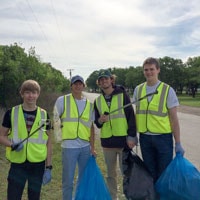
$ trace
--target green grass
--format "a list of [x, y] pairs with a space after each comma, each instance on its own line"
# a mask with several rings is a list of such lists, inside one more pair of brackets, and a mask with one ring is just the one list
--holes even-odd
[[[53, 154], [52, 163], [53, 161], [52, 179], [51, 183], [47, 185], [42, 188], [41, 196], [41, 200], [61, 200], [62, 198], [62, 171], [61, 154], [61, 150], [60, 143], [55, 143], [57, 142], [53, 141]], [[1, 145], [0, 146], [0, 200], [6, 200], [7, 180], [8, 171], [10, 167], [10, 163], [5, 159], [5, 149], [6, 148]], [[106, 169], [99, 137], [97, 133], [96, 137], [95, 144], [98, 155], [96, 159], [99, 167], [104, 177], [106, 177]], [[195, 98], [191, 98], [193, 97], [184, 94], [182, 95], [178, 95], [178, 99], [179, 99], [181, 105], [184, 105], [196, 107], [200, 107], [200, 94], [197, 94]], [[122, 193], [122, 176], [119, 176], [118, 180], [119, 190], [119, 200], [123, 200], [125, 199]], [[25, 189], [22, 200], [27, 200], [27, 194], [26, 189]]]
[[[52, 179], [51, 183], [50, 183], [45, 186], [43, 186], [41, 194], [41, 200], [61, 200], [62, 198], [62, 169], [61, 154], [61, 150], [60, 143], [55, 143], [55, 141], [53, 141], [53, 155], [52, 162], [53, 166], [52, 175]], [[10, 167], [10, 163], [5, 159], [5, 148], [2, 146], [0, 146], [0, 192], [1, 196], [0, 199], [2, 200], [6, 200], [7, 180], [8, 171]], [[102, 147], [100, 146], [100, 142], [98, 134], [96, 134], [96, 138], [95, 143], [96, 149], [97, 155], [98, 153], [96, 160], [99, 167], [104, 177], [106, 177], [106, 169], [103, 155], [102, 151]], [[118, 180], [119, 186], [119, 198], [120, 200], [124, 200], [125, 199], [122, 193], [122, 176], [119, 176]], [[22, 200], [27, 200], [27, 189], [25, 188]]]
[[184, 105], [194, 107], [200, 107], [200, 94], [197, 94], [194, 99], [191, 95], [181, 94], [183, 95], [178, 95], [178, 98], [181, 105]]

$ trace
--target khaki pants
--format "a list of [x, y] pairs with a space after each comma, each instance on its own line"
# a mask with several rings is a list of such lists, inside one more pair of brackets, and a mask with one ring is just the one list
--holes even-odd
[[122, 174], [122, 148], [103, 148], [103, 151], [106, 164], [107, 168], [107, 182], [108, 188], [110, 192], [112, 199], [113, 200], [117, 200], [117, 158], [118, 158], [120, 170]]

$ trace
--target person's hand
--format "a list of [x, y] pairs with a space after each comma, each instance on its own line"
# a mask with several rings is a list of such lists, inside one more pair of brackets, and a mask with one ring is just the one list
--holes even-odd
[[98, 120], [100, 124], [102, 124], [109, 121], [109, 115], [105, 114], [104, 114], [100, 116]]
[[97, 154], [95, 150], [93, 149], [91, 149], [91, 156], [92, 154], [95, 158], [97, 155]]
[[24, 145], [22, 144], [24, 143], [13, 143], [11, 146], [11, 150], [13, 151], [17, 151], [18, 152], [22, 150]]
[[43, 185], [44, 185], [48, 184], [51, 180], [51, 169], [45, 169], [43, 176]]
[[175, 150], [176, 154], [179, 153], [183, 156], [185, 152], [183, 148], [184, 147], [182, 147], [180, 142], [176, 142], [178, 143], [175, 143]]
[[138, 137], [137, 136], [133, 137], [129, 136], [127, 138], [127, 144], [130, 149], [132, 149], [137, 145], [138, 141]]

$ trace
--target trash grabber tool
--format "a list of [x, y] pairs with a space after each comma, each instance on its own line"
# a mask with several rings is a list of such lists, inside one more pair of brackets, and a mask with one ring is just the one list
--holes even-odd
[[151, 93], [149, 93], [142, 97], [136, 100], [129, 103], [114, 110], [110, 112], [104, 112], [104, 115], [108, 115], [113, 113], [117, 111], [125, 108], [132, 105], [132, 104], [136, 104], [135, 103], [140, 101], [148, 97], [149, 96], [156, 94], [158, 94], [158, 91], [157, 90]]
[[12, 147], [11, 146], [11, 151], [12, 151], [16, 150], [19, 146], [21, 144], [27, 140], [38, 131], [44, 127], [46, 125], [50, 125], [50, 120], [45, 120], [45, 122], [41, 122], [43, 123], [36, 129], [32, 132], [25, 138], [23, 140], [16, 144]]

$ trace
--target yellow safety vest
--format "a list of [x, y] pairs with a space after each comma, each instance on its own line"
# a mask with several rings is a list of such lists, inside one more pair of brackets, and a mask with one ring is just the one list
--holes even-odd
[[[143, 133], [148, 132], [161, 134], [170, 133], [172, 132], [169, 119], [167, 105], [167, 98], [169, 89], [169, 85], [165, 84], [166, 83], [161, 82], [157, 88], [158, 94], [153, 95], [153, 96], [150, 102], [148, 102], [147, 98], [144, 99], [138, 102], [136, 106], [136, 116], [137, 128], [139, 133]], [[146, 83], [144, 83], [138, 86], [137, 96], [137, 100], [138, 99], [146, 95]]]
[[[6, 147], [6, 156], [9, 161], [13, 163], [22, 163], [27, 160], [31, 162], [41, 162], [45, 160], [47, 156], [47, 150], [46, 143], [47, 145], [48, 136], [44, 130], [46, 126], [43, 127], [43, 128], [39, 130], [35, 133], [27, 140], [23, 142], [24, 147], [20, 152], [13, 151], [12, 152], [10, 147]], [[22, 107], [22, 105], [18, 105], [18, 106], [13, 107], [11, 113], [11, 127], [12, 127], [9, 135], [8, 138], [14, 142], [17, 143], [21, 141], [27, 137], [29, 135], [26, 126], [26, 124]], [[41, 126], [42, 121], [43, 121], [47, 120], [47, 115], [46, 111], [39, 107], [38, 106], [36, 117], [30, 132], [30, 134], [34, 131], [40, 126]]]
[[[108, 138], [112, 136], [126, 136], [127, 134], [128, 126], [126, 118], [124, 111], [124, 109], [121, 109], [109, 115], [110, 119], [109, 121], [104, 123], [101, 129], [101, 132], [100, 137], [103, 138]], [[96, 105], [100, 115], [103, 114], [105, 113], [103, 112], [107, 112], [109, 113], [118, 108], [123, 106], [124, 98], [123, 93], [119, 93], [121, 94], [113, 95], [111, 102], [110, 109], [108, 106], [103, 95], [100, 95], [96, 100]]]
[[71, 93], [70, 95], [65, 95], [64, 98], [64, 111], [61, 117], [62, 129], [62, 138], [63, 140], [68, 139], [75, 139], [79, 137], [80, 138], [83, 140], [89, 141], [90, 139], [91, 132], [90, 132], [92, 124], [91, 117], [92, 119], [93, 108], [93, 104], [86, 100], [86, 104], [84, 110], [81, 115], [79, 115], [78, 108], [75, 101], [75, 100]]

